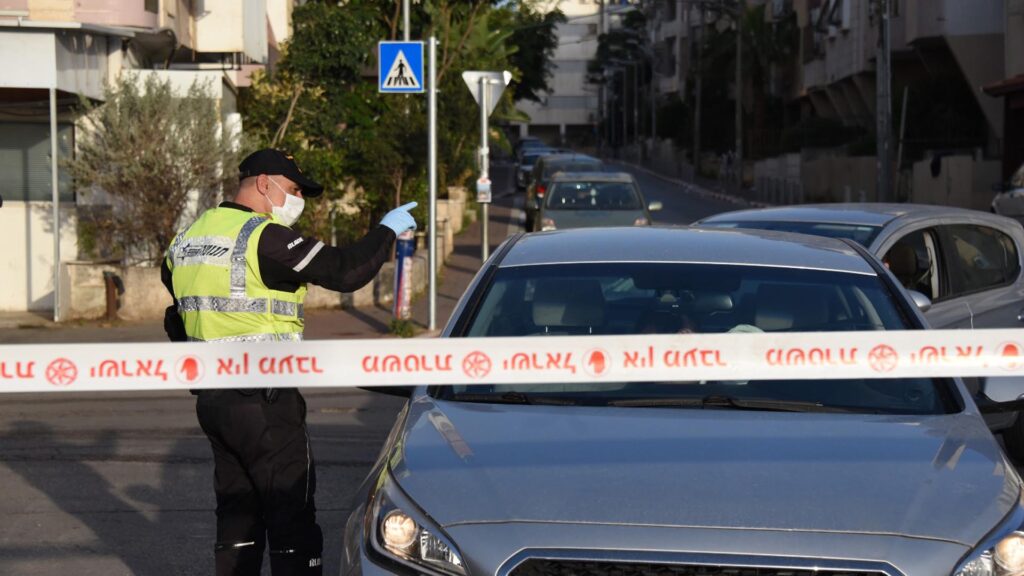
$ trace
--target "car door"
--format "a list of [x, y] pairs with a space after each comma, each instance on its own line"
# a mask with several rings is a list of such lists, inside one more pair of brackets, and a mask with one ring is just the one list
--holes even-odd
[[934, 328], [971, 328], [971, 315], [970, 310], [965, 303], [951, 296], [949, 288], [949, 277], [942, 254], [942, 236], [935, 226], [924, 226], [911, 229], [898, 231], [882, 243], [878, 254], [885, 265], [905, 289], [918, 291], [932, 299], [932, 306], [925, 314], [930, 326]]
[[942, 237], [944, 263], [948, 271], [950, 295], [953, 299], [961, 301], [970, 309], [973, 328], [1016, 328], [1022, 325], [1021, 319], [1024, 315], [1021, 286], [1020, 246], [1008, 232], [979, 223], [941, 225], [938, 230]]

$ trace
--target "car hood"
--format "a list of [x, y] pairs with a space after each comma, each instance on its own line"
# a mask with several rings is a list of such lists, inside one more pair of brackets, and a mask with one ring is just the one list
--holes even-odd
[[646, 217], [642, 209], [635, 210], [546, 210], [541, 217], [553, 219], [558, 229], [616, 226], [632, 226], [637, 218]]
[[449, 402], [422, 397], [413, 402], [402, 433], [393, 445], [392, 472], [399, 485], [440, 525], [518, 521], [767, 530], [788, 530], [898, 535], [943, 540], [971, 546], [980, 541], [1018, 502], [1020, 481], [979, 416], [973, 413], [923, 417], [643, 408], [527, 406]]

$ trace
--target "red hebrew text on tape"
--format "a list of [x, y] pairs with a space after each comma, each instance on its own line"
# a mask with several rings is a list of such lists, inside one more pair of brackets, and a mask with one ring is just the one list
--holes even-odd
[[390, 354], [388, 355], [369, 355], [362, 358], [361, 365], [364, 373], [392, 373], [407, 372], [411, 373], [426, 372], [451, 372], [452, 354], [439, 355], [417, 354], [400, 355]]
[[23, 362], [19, 361], [9, 362], [11, 361], [0, 361], [0, 379], [6, 380], [17, 379], [35, 379], [34, 373], [35, 363], [34, 361]]
[[49, 363], [46, 370], [46, 378], [49, 383], [55, 386], [62, 387], [69, 386], [76, 380], [78, 373], [77, 366], [69, 360], [64, 358], [58, 358]]
[[261, 358], [258, 363], [259, 373], [265, 375], [322, 374], [323, 370], [318, 365], [317, 356], [304, 356], [289, 355], [281, 357], [276, 357], [270, 356]]
[[491, 372], [492, 366], [492, 361], [488, 355], [480, 351], [473, 351], [464, 358], [462, 364], [463, 371], [466, 376], [475, 379], [480, 379], [485, 377]]
[[768, 350], [765, 356], [766, 363], [772, 366], [850, 366], [856, 364], [858, 348], [823, 348], [819, 347], [807, 348], [798, 347], [794, 348], [773, 348]]
[[89, 368], [89, 377], [93, 379], [116, 378], [158, 378], [164, 381], [168, 380], [168, 375], [164, 368], [163, 360], [142, 359], [134, 360], [104, 360], [98, 365]]
[[565, 370], [572, 374], [576, 373], [576, 367], [573, 361], [573, 356], [571, 352], [565, 353], [524, 353], [520, 352], [502, 361], [502, 369], [508, 371], [534, 371]]
[[663, 361], [665, 366], [670, 368], [691, 367], [724, 367], [728, 365], [721, 359], [721, 351], [716, 349], [702, 349], [695, 348], [684, 351], [682, 350], [668, 350], [663, 353]]

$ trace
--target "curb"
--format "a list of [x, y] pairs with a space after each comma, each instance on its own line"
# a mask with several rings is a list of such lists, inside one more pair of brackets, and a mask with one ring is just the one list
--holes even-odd
[[687, 192], [695, 194], [705, 198], [709, 198], [731, 203], [740, 206], [746, 206], [756, 208], [762, 208], [774, 206], [772, 204], [747, 200], [731, 194], [709, 190], [700, 186], [675, 178], [669, 177], [643, 166], [626, 161], [614, 159], [605, 159], [608, 161], [626, 166], [646, 173], [649, 175], [670, 183], [683, 187]]

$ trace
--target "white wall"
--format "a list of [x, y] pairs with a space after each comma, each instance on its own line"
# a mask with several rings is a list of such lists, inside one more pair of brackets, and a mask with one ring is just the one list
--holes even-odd
[[243, 52], [258, 62], [265, 62], [267, 57], [267, 42], [266, 27], [267, 7], [266, 0], [197, 0], [195, 15], [195, 49], [200, 52]]
[[[0, 252], [0, 278], [4, 278], [4, 286], [0, 293], [0, 311], [49, 310], [53, 308], [53, 245], [52, 202], [5, 202], [0, 211], [0, 241], [6, 248]], [[74, 205], [70, 203], [61, 203], [61, 261], [75, 260], [78, 256], [77, 235], [77, 224]]]

